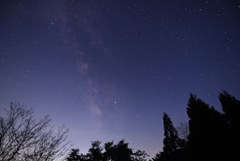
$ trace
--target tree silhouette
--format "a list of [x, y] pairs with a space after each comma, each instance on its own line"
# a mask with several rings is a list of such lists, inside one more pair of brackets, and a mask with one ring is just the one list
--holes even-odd
[[[180, 128], [178, 128], [180, 132], [183, 132], [183, 138], [187, 137], [182, 144], [178, 137], [178, 132], [173, 126], [171, 120], [165, 112], [163, 117], [164, 123], [164, 144], [163, 151], [158, 153], [153, 159], [153, 161], [178, 161], [182, 160], [189, 161], [204, 161], [206, 160], [211, 161], [215, 161], [236, 160], [238, 157], [238, 148], [237, 148], [240, 144], [240, 101], [226, 92], [226, 90], [219, 94], [219, 99], [222, 105], [223, 114], [214, 109], [214, 107], [211, 107], [200, 99], [198, 99], [195, 95], [191, 94], [189, 100], [187, 109], [187, 113], [189, 118], [189, 125], [184, 125]], [[189, 126], [189, 131], [187, 130]]]
[[62, 156], [68, 143], [65, 143], [67, 135], [68, 130], [61, 128], [56, 132], [51, 128], [49, 129], [50, 118], [47, 116], [40, 120], [34, 119], [33, 115], [33, 111], [25, 106], [21, 105], [18, 103], [11, 103], [10, 108], [5, 110], [6, 114], [6, 117], [0, 116], [0, 161], [22, 160], [26, 161], [35, 160], [39, 160], [52, 161], [57, 159]]
[[102, 152], [103, 148], [100, 146], [101, 142], [97, 140], [98, 141], [93, 141], [91, 144], [92, 146], [89, 150], [88, 154], [90, 161], [101, 161], [102, 159]]
[[240, 101], [238, 100], [236, 100], [236, 98], [232, 96], [225, 91], [222, 91], [224, 92], [220, 94], [219, 97], [222, 107], [223, 113], [224, 111], [224, 116], [229, 125], [234, 132], [235, 134], [239, 134], [240, 120]]
[[167, 153], [168, 154], [173, 152], [177, 150], [178, 145], [177, 144], [178, 135], [177, 131], [173, 126], [172, 122], [168, 115], [165, 112], [163, 115], [164, 131], [164, 135], [165, 137], [163, 141], [164, 145], [163, 149], [164, 153]]
[[[196, 96], [191, 94], [190, 97], [187, 109], [187, 113], [189, 117], [189, 129], [190, 131], [188, 144], [188, 148], [193, 158], [206, 159], [204, 160], [213, 159], [217, 159], [219, 152], [224, 152], [225, 147], [221, 147], [223, 146], [223, 141], [221, 141], [224, 137], [225, 124], [223, 120], [222, 114], [217, 111], [212, 107], [211, 108], [205, 103], [201, 100], [196, 98]], [[221, 159], [221, 157], [218, 158]]]
[[[146, 161], [147, 153], [144, 151], [138, 150], [135, 152], [133, 152], [131, 148], [128, 147], [128, 143], [124, 143], [126, 142], [124, 140], [120, 140], [116, 146], [112, 140], [112, 142], [108, 142], [104, 144], [104, 149], [106, 151], [102, 152], [103, 150], [103, 148], [100, 146], [101, 142], [99, 141], [94, 141], [92, 142], [92, 146], [89, 150], [89, 152], [85, 155], [81, 154], [81, 155], [78, 154], [79, 150], [75, 149], [70, 152], [69, 157], [65, 160], [70, 161]], [[70, 160], [73, 159], [76, 158], [80, 160]]]
[[[180, 124], [177, 131], [167, 113], [163, 113], [164, 134], [163, 147], [163, 151], [156, 154], [156, 156], [151, 160], [156, 161], [223, 161], [227, 160], [232, 161], [238, 159], [238, 147], [240, 144], [240, 101], [226, 92], [225, 90], [224, 92], [219, 94], [219, 99], [222, 105], [222, 109], [223, 113], [218, 112], [214, 107], [211, 107], [200, 99], [198, 99], [195, 95], [191, 94], [187, 105], [187, 114], [189, 118], [189, 124]], [[134, 152], [123, 139], [116, 144], [112, 141], [104, 144], [104, 148], [101, 147], [101, 141], [96, 141], [92, 142], [92, 146], [86, 155], [79, 155], [79, 150], [73, 149], [70, 153], [67, 161], [146, 161], [146, 156], [148, 156], [145, 151], [138, 150]], [[178, 136], [180, 132], [181, 137]]]
[[178, 133], [178, 132], [173, 125], [173, 124], [169, 116], [165, 113], [163, 113], [164, 134], [165, 137], [163, 141], [164, 146], [163, 148], [163, 152], [158, 153], [153, 159], [153, 161], [168, 160], [170, 160], [178, 156], [177, 151], [183, 150], [186, 146], [186, 141], [183, 139], [179, 138]]
[[70, 153], [69, 152], [69, 156], [65, 159], [68, 161], [82, 161], [81, 158], [81, 156], [79, 154], [79, 149], [72, 149]]
[[103, 155], [105, 155], [103, 157], [105, 161], [110, 161], [114, 159], [115, 151], [114, 142], [112, 141], [113, 142], [109, 142], [105, 143], [104, 147], [105, 151]]
[[135, 161], [147, 161], [146, 157], [149, 156], [145, 151], [137, 150], [133, 155], [132, 160]]
[[125, 143], [124, 140], [122, 140], [116, 145], [115, 146], [115, 151], [114, 149], [115, 153], [114, 160], [117, 161], [130, 161], [131, 159], [131, 155], [133, 154], [132, 149], [128, 148], [128, 143]]
[[[156, 154], [155, 157], [152, 158], [153, 161], [161, 161], [162, 156], [162, 152], [160, 152]], [[163, 160], [163, 159], [162, 158], [162, 160]]]
[[238, 147], [240, 144], [240, 137], [239, 139], [240, 133], [240, 101], [236, 99], [236, 98], [232, 96], [225, 91], [224, 91], [220, 94], [219, 95], [219, 99], [221, 103], [222, 107], [222, 111], [224, 112], [223, 116], [225, 123], [226, 126], [225, 131], [225, 135], [227, 139], [225, 143], [226, 148], [227, 146], [225, 154], [227, 155], [227, 158], [233, 160], [238, 157], [238, 148], [235, 147]]

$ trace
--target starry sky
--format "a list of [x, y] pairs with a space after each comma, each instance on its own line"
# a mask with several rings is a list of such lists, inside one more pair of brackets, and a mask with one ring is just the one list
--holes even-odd
[[240, 2], [236, 0], [136, 0], [129, 1], [111, 0], [43, 0], [39, 1], [21, 0], [1, 0], [0, 7], [0, 111], [9, 106], [10, 101], [17, 101], [33, 109], [37, 118], [41, 118], [45, 115], [49, 115], [52, 120], [52, 124], [59, 126], [63, 124], [70, 130], [68, 137], [82, 153], [86, 153], [90, 146], [90, 141], [99, 140], [105, 142], [114, 140], [116, 142], [124, 138], [131, 148], [144, 150], [153, 157], [158, 152], [162, 150], [163, 130], [162, 120], [163, 112], [168, 113], [176, 127], [187, 120], [186, 108], [190, 92], [194, 94], [217, 109], [221, 110], [218, 95], [223, 89], [240, 99]]

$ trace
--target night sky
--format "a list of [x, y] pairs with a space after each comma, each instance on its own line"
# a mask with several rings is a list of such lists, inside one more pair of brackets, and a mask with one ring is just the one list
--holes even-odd
[[31, 1], [25, 0], [1, 0], [0, 5], [0, 111], [9, 106], [10, 101], [17, 101], [33, 109], [36, 117], [40, 118], [49, 114], [53, 125], [59, 126], [63, 124], [70, 130], [68, 135], [75, 148], [79, 148], [81, 153], [86, 153], [90, 146], [91, 142], [97, 139], [105, 142], [114, 140], [115, 143], [124, 138], [131, 148], [144, 150], [153, 157], [158, 152], [162, 150], [163, 130], [162, 112], [168, 113], [175, 126], [188, 121], [186, 110], [190, 92], [221, 111], [218, 95], [223, 89], [239, 99], [240, 95], [240, 0], [216, 0], [212, 1], [198, 0], [128, 0], [124, 1], [116, 0], [48, 0]]

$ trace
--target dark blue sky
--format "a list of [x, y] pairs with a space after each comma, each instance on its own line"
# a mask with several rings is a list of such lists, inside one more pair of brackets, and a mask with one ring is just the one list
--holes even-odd
[[52, 119], [54, 125], [64, 125], [70, 129], [69, 138], [84, 154], [90, 146], [90, 141], [98, 139], [104, 142], [113, 140], [118, 141], [123, 138], [135, 149], [143, 149], [152, 156], [162, 149], [163, 130], [162, 121], [162, 112], [168, 113], [176, 126], [187, 121], [186, 108], [189, 96], [191, 92], [220, 111], [221, 109], [217, 96], [223, 89], [240, 99], [240, 91], [239, 87], [240, 75], [240, 2], [236, 0], [209, 1], [199, 0], [186, 0], [172, 1], [166, 0], [138, 1], [116, 1], [46, 0], [40, 1], [2, 0], [0, 6], [0, 110], [8, 106], [11, 101], [17, 101], [34, 109], [37, 118], [49, 114]]

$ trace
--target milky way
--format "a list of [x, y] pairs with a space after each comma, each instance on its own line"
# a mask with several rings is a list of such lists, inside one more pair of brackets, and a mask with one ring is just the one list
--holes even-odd
[[35, 1], [12, 1], [2, 0], [0, 6], [0, 94], [0, 110], [8, 106], [11, 101], [17, 101], [34, 109], [37, 118], [49, 114], [55, 125], [63, 124], [70, 129], [69, 138], [83, 153], [87, 152], [91, 141], [98, 139], [104, 142], [113, 140], [116, 142], [124, 138], [135, 149], [143, 149], [152, 156], [162, 149], [163, 130], [162, 121], [162, 113], [167, 112], [177, 127], [181, 122], [187, 122], [186, 108], [190, 92], [221, 111], [218, 94], [223, 89], [240, 99], [239, 83], [240, 79], [240, 2], [235, 0], [211, 1], [196, 0], [192, 1], [111, 1], [51, 0]]

